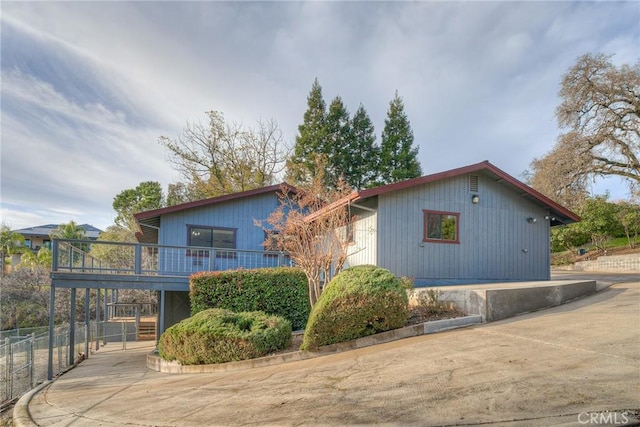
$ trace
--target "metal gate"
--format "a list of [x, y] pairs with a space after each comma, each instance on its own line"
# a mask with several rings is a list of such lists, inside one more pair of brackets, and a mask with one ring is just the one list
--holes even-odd
[[6, 338], [4, 344], [0, 345], [0, 360], [2, 363], [0, 370], [0, 378], [3, 384], [2, 390], [0, 392], [0, 402], [10, 401], [19, 397], [34, 387], [34, 351], [35, 333], [27, 336], [15, 336]]

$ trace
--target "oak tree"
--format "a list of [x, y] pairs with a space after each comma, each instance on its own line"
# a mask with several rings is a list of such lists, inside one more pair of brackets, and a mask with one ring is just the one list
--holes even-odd
[[118, 226], [129, 230], [134, 234], [137, 230], [135, 223], [134, 214], [144, 211], [158, 209], [164, 207], [164, 196], [161, 183], [153, 181], [146, 181], [140, 183], [134, 188], [123, 190], [115, 196], [112, 205], [117, 215], [114, 222]]
[[636, 190], [640, 184], [640, 61], [633, 65], [614, 66], [609, 56], [602, 54], [587, 54], [580, 57], [563, 77], [559, 94], [562, 101], [556, 111], [557, 124], [563, 130], [551, 152], [531, 164], [534, 187], [556, 200], [563, 202], [573, 193], [584, 194], [588, 179], [598, 176], [617, 176], [626, 179]]
[[181, 136], [173, 140], [165, 136], [160, 137], [159, 141], [169, 152], [169, 160], [182, 176], [183, 183], [189, 191], [182, 194], [194, 200], [218, 196], [262, 187], [275, 183], [278, 175], [283, 170], [287, 155], [282, 134], [275, 120], [258, 120], [254, 127], [248, 127], [240, 123], [232, 123], [225, 121], [223, 113], [216, 111], [210, 111], [206, 113], [210, 122], [206, 125], [196, 122], [188, 122]]

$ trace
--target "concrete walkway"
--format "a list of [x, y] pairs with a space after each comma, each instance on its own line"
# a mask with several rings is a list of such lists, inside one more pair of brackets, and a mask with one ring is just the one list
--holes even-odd
[[[17, 426], [28, 425], [32, 421], [41, 426], [101, 426], [331, 425], [476, 425], [482, 423], [505, 425], [618, 425], [638, 425], [640, 404], [640, 285], [640, 281], [613, 285], [599, 293], [565, 305], [500, 321], [432, 335], [427, 335], [313, 359], [248, 370], [222, 373], [173, 375], [149, 371], [144, 366], [149, 347], [118, 351], [102, 350], [54, 382], [21, 400], [14, 415]], [[636, 410], [634, 417], [623, 410]]]

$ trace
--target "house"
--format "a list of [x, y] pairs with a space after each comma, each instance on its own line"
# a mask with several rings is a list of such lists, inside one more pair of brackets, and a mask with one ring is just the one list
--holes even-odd
[[[347, 235], [353, 236], [345, 267], [362, 264], [374, 264], [388, 269], [397, 275], [414, 278], [417, 285], [544, 280], [550, 279], [550, 227], [579, 221], [579, 217], [486, 161], [477, 164], [353, 193], [307, 217], [320, 216], [327, 209], [348, 208], [355, 219]], [[113, 266], [63, 239], [52, 242], [51, 306], [55, 306], [56, 289], [70, 288], [73, 299], [77, 289], [95, 290], [99, 302], [101, 291], [124, 289], [145, 289], [159, 293], [158, 333], [190, 315], [189, 290], [189, 275], [197, 271], [269, 267], [290, 264], [285, 254], [265, 250], [263, 243], [266, 237], [262, 228], [255, 225], [254, 220], [265, 220], [279, 205], [281, 190], [296, 192], [294, 187], [281, 184], [135, 214], [135, 218], [140, 230], [137, 244], [114, 242], [94, 242], [91, 246], [113, 246], [127, 261]], [[53, 347], [49, 347], [49, 380], [53, 374]], [[50, 312], [50, 343], [54, 340], [53, 316]], [[72, 353], [74, 331], [69, 332]], [[70, 319], [74, 318], [75, 309], [70, 308]], [[107, 312], [107, 297], [103, 301]]]
[[[20, 234], [25, 238], [25, 246], [34, 251], [37, 251], [43, 247], [51, 249], [51, 244], [50, 233], [58, 228], [59, 224], [48, 224], [16, 230], [13, 231]], [[88, 224], [82, 224], [77, 227], [85, 229], [85, 237], [91, 240], [97, 240], [102, 230]]]
[[[141, 231], [136, 236], [140, 243], [159, 245], [157, 254], [158, 270], [161, 275], [174, 274], [178, 271], [187, 276], [198, 271], [206, 271], [273, 267], [281, 265], [290, 265], [289, 258], [283, 254], [265, 250], [264, 244], [266, 236], [263, 229], [255, 225], [255, 220], [265, 220], [279, 205], [279, 193], [285, 188], [293, 192], [298, 191], [285, 183], [251, 190], [139, 213], [134, 216]], [[166, 325], [170, 325], [190, 315], [190, 309], [188, 291], [188, 282], [185, 276], [185, 285], [183, 290], [165, 291], [165, 305], [168, 309], [166, 316]]]
[[203, 248], [217, 248], [216, 257], [227, 261], [203, 265], [198, 258], [209, 255], [196, 248], [186, 253], [191, 259], [192, 271], [229, 269], [239, 267], [250, 268], [239, 256], [238, 251], [257, 251], [260, 256], [256, 260], [263, 259], [265, 235], [264, 231], [255, 224], [256, 220], [265, 220], [279, 205], [278, 195], [283, 188], [296, 192], [295, 188], [284, 183], [260, 188], [143, 212], [134, 215], [140, 232], [135, 235], [139, 242], [148, 244], [169, 245]]
[[337, 204], [348, 206], [356, 219], [353, 225], [353, 240], [345, 267], [362, 264], [374, 264], [388, 269], [398, 276], [413, 277], [416, 285], [477, 283], [488, 282], [550, 280], [550, 227], [580, 221], [578, 216], [488, 162], [489, 161], [353, 193]]
[[[579, 221], [578, 216], [486, 161], [464, 167], [353, 193], [324, 209], [348, 207], [355, 220], [350, 233], [353, 237], [345, 267], [363, 264], [373, 264], [388, 269], [398, 276], [412, 277], [417, 286], [490, 282], [548, 280], [550, 276], [550, 227]], [[278, 193], [283, 185], [291, 191], [297, 190], [285, 184], [280, 184], [135, 214], [141, 232], [136, 235], [140, 243], [158, 245], [161, 253], [157, 254], [159, 275], [166, 275], [181, 271], [187, 276], [197, 271], [271, 267], [283, 264], [283, 257], [264, 250], [265, 233], [254, 221], [266, 219], [279, 205]], [[189, 315], [188, 289], [166, 291], [167, 325], [171, 324]]]

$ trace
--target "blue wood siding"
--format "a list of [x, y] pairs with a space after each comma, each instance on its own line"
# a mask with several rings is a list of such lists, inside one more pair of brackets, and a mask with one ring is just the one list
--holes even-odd
[[[236, 249], [263, 251], [264, 233], [261, 227], [255, 225], [254, 220], [265, 220], [278, 206], [279, 202], [275, 193], [270, 193], [244, 198], [162, 215], [158, 237], [160, 245], [175, 245], [184, 246], [188, 244], [188, 225], [197, 225], [236, 229]], [[189, 263], [195, 271], [204, 270], [211, 270], [234, 269], [240, 267], [251, 268], [257, 261], [266, 266], [277, 265], [277, 258], [264, 256], [260, 254], [251, 255], [254, 259], [248, 260], [246, 256], [239, 254], [235, 257], [223, 257], [203, 258], [199, 259], [181, 254], [175, 254], [171, 256], [167, 255], [163, 257], [164, 263], [175, 263], [182, 262]]]
[[[479, 173], [479, 191], [469, 192], [469, 179], [466, 175], [378, 196], [377, 264], [400, 275], [430, 282], [436, 281], [513, 280], [548, 280], [550, 272], [549, 237], [549, 222], [544, 219], [547, 212], [510, 189]], [[429, 210], [459, 213], [460, 244], [423, 242], [423, 210]], [[471, 204], [472, 194], [478, 194], [481, 201], [477, 204]], [[535, 223], [526, 222], [529, 217], [537, 219]]]

